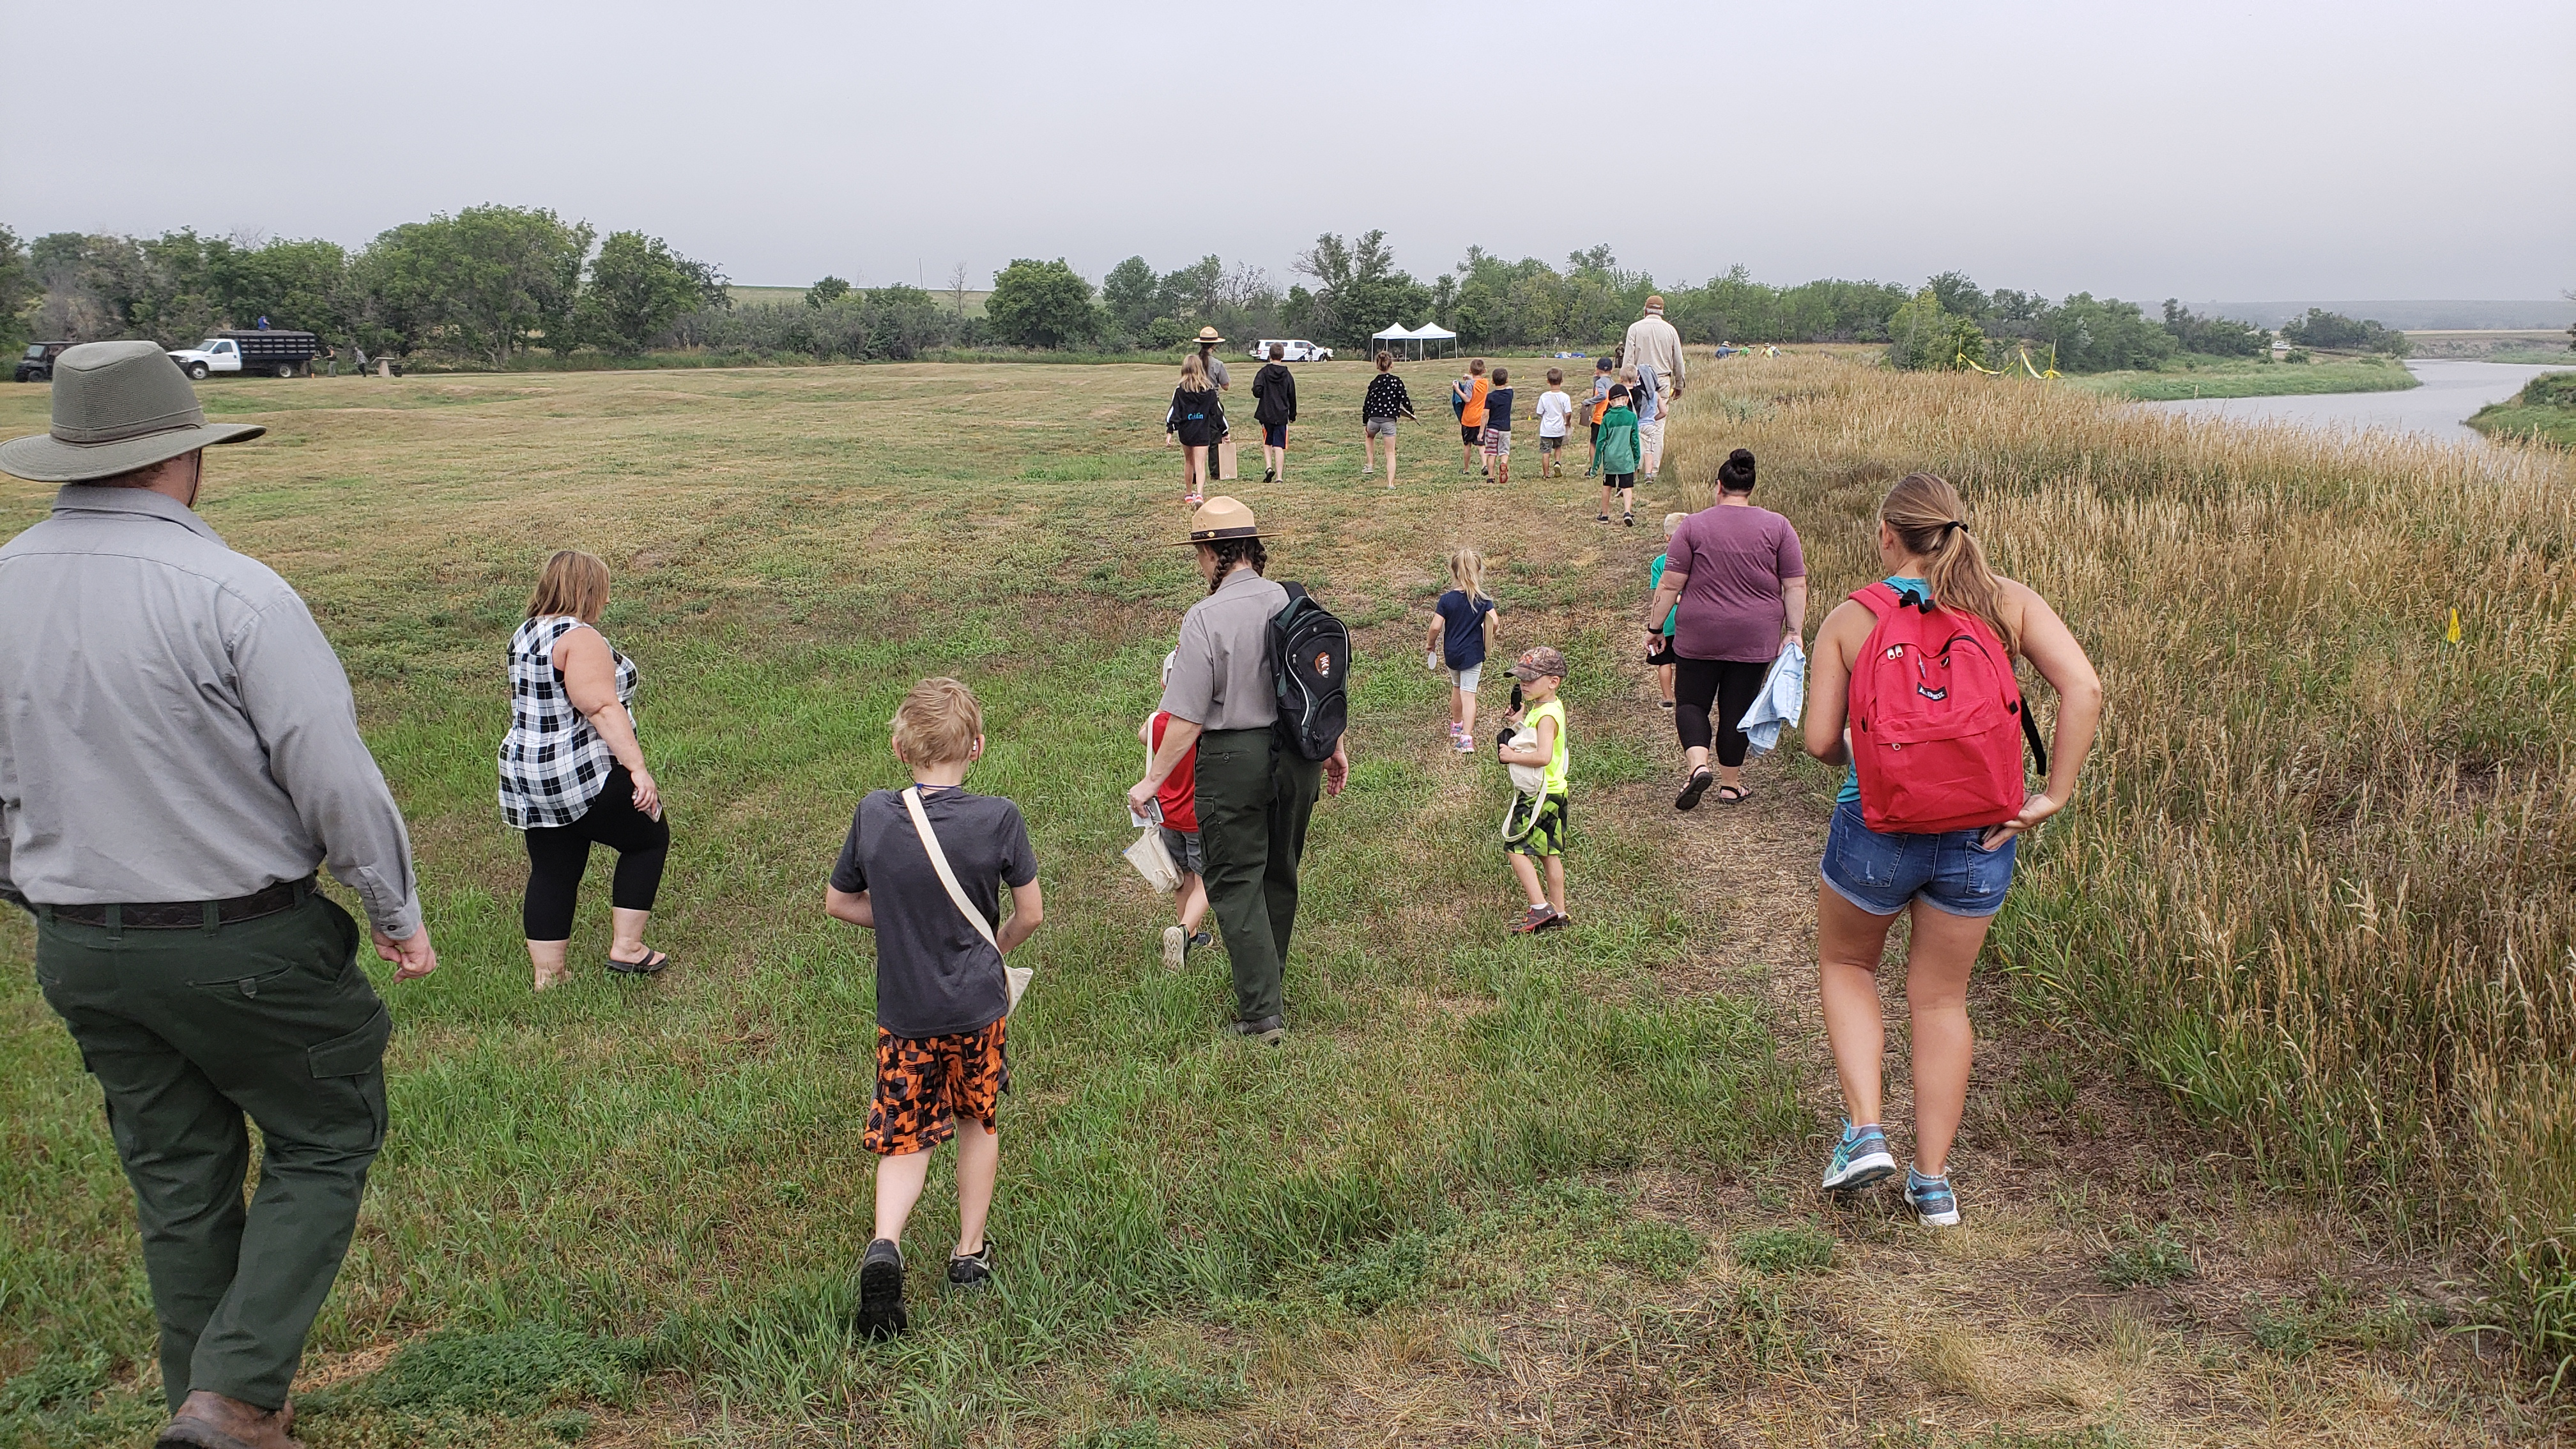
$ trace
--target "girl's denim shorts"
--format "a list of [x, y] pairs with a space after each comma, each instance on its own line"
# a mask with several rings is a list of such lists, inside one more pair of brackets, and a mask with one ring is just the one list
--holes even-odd
[[1880, 833], [1867, 828], [1860, 804], [1845, 802], [1835, 808], [1821, 868], [1824, 883], [1857, 908], [1876, 916], [1893, 916], [1915, 899], [1947, 914], [1972, 918], [1991, 916], [2001, 908], [2013, 874], [2019, 836], [1990, 851], [1978, 844], [1984, 830], [1975, 829], [1933, 834]]

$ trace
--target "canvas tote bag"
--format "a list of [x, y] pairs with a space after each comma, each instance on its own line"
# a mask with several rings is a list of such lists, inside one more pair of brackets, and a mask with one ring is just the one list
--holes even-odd
[[[918, 785], [905, 788], [901, 796], [931, 865], [953, 903], [981, 937], [999, 953], [999, 947], [991, 926], [969, 899], [956, 878], [923, 808]], [[1006, 1012], [1014, 1011], [1033, 976], [1033, 968], [1011, 966], [1005, 960], [1004, 969], [1008, 994]]]
[[[1174, 895], [1180, 887], [1180, 872], [1162, 839], [1162, 831], [1159, 825], [1149, 824], [1142, 828], [1137, 838], [1122, 854], [1157, 894]], [[1149, 745], [1145, 751], [1146, 769], [1150, 774], [1154, 752]], [[1136, 818], [1131, 808], [1131, 822]]]

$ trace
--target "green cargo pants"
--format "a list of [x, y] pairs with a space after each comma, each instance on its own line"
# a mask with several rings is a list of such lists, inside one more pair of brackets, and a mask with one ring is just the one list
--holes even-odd
[[1282, 1014], [1284, 968], [1298, 904], [1298, 874], [1308, 825], [1321, 785], [1324, 764], [1307, 760], [1279, 742], [1274, 729], [1205, 732], [1197, 747], [1195, 793], [1210, 908], [1219, 921], [1237, 995], [1239, 1019], [1251, 1022]]
[[[355, 1225], [366, 1173], [384, 1138], [386, 1115], [381, 1057], [392, 1021], [356, 960], [360, 931], [346, 912], [318, 893], [286, 911], [250, 921], [193, 929], [132, 929], [74, 924], [38, 913], [36, 969], [44, 996], [66, 1023], [104, 1094], [109, 1130], [135, 1194], [142, 1249], [158, 1320], [165, 1391], [174, 1410], [192, 1390], [208, 1390], [270, 1410], [285, 1403], [309, 1329], [339, 1269]], [[258, 1123], [264, 1144], [259, 1186], [246, 1212], [242, 1193], [250, 1158], [245, 1116]]]

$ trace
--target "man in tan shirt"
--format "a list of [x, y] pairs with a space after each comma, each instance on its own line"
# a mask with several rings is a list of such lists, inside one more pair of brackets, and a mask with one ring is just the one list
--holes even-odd
[[[1651, 377], [1655, 392], [1654, 407], [1639, 409], [1642, 472], [1651, 479], [1659, 470], [1665, 421], [1669, 415], [1671, 402], [1682, 394], [1685, 369], [1682, 344], [1677, 329], [1663, 317], [1664, 300], [1659, 294], [1647, 298], [1643, 315], [1626, 330], [1623, 351], [1624, 364], [1638, 369], [1641, 377]], [[1651, 411], [1651, 423], [1644, 420]]]

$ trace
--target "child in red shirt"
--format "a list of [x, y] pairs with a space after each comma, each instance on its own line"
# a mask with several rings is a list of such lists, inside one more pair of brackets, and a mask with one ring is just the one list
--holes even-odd
[[[1162, 958], [1167, 969], [1180, 970], [1185, 964], [1188, 952], [1214, 944], [1213, 934], [1200, 929], [1209, 905], [1204, 885], [1204, 860], [1194, 800], [1195, 747], [1190, 749], [1166, 779], [1158, 792], [1162, 841], [1181, 877], [1176, 897], [1179, 923], [1162, 930]], [[1157, 709], [1138, 731], [1150, 755], [1159, 749], [1171, 715]], [[1168, 654], [1162, 666], [1166, 685], [1176, 660]]]

